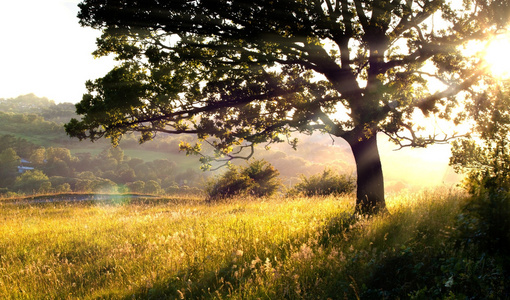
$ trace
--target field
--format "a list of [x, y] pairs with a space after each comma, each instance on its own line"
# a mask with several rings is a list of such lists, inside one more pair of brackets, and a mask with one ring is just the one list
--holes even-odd
[[462, 298], [466, 296], [501, 295], [504, 277], [495, 270], [491, 259], [471, 255], [469, 249], [457, 248], [455, 228], [465, 196], [449, 191], [433, 192], [412, 195], [400, 194], [387, 197], [390, 214], [365, 219], [352, 218], [353, 202], [351, 197], [240, 199], [226, 203], [209, 204], [194, 198], [141, 200], [133, 201], [26, 204], [2, 203], [0, 211], [0, 299], [293, 299], [329, 299]]

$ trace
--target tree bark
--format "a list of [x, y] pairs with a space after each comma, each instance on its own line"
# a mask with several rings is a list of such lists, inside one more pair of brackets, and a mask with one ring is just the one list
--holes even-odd
[[384, 182], [381, 162], [377, 144], [377, 134], [373, 133], [367, 137], [365, 133], [361, 133], [348, 140], [354, 155], [357, 171], [357, 188], [356, 213], [361, 214], [374, 214], [386, 211], [386, 205], [384, 195]]

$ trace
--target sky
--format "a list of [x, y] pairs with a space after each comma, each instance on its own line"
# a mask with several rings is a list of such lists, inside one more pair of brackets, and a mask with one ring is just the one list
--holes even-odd
[[2, 40], [0, 48], [0, 98], [12, 98], [29, 93], [33, 93], [40, 97], [46, 97], [57, 102], [78, 102], [86, 91], [85, 86], [86, 80], [99, 78], [108, 72], [114, 64], [113, 60], [109, 58], [95, 59], [91, 54], [95, 48], [95, 39], [101, 35], [99, 31], [79, 26], [77, 17], [79, 0], [1, 0], [0, 5], [0, 36]]
[[[14, 98], [20, 95], [32, 93], [40, 97], [46, 97], [58, 103], [65, 102], [79, 103], [85, 91], [85, 81], [102, 77], [113, 67], [114, 61], [109, 58], [95, 59], [91, 54], [95, 49], [95, 39], [101, 35], [99, 31], [79, 26], [77, 17], [79, 0], [1, 0], [0, 5], [0, 34], [2, 41], [0, 48], [0, 98]], [[396, 145], [386, 142], [387, 138], [383, 137], [379, 141], [384, 173], [389, 179], [413, 181], [418, 184], [426, 182], [441, 185], [445, 180], [445, 176], [451, 172], [447, 167], [449, 155], [449, 147], [444, 145], [434, 146], [424, 149], [407, 149], [395, 152]]]

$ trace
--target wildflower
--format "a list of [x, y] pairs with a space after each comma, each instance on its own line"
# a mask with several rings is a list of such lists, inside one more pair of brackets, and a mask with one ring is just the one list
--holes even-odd
[[243, 256], [244, 252], [241, 250], [235, 250], [237, 251], [233, 252], [232, 257], [233, 255], [233, 261], [236, 262], [237, 262], [238, 258], [241, 258]]
[[257, 259], [252, 260], [250, 265], [250, 269], [252, 269], [252, 270], [256, 268], [257, 263], [261, 262], [260, 258], [258, 257], [255, 258]]
[[337, 257], [339, 253], [337, 249], [333, 247], [331, 250], [330, 254], [328, 256], [328, 261], [330, 261], [336, 259], [336, 257]]
[[298, 252], [292, 254], [292, 258], [296, 259], [297, 260], [309, 260], [313, 258], [314, 256], [313, 250], [306, 244], [303, 244]]

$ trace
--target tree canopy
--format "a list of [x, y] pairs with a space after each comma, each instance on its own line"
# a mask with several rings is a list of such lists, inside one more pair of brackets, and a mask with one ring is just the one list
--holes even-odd
[[[289, 142], [295, 148], [298, 141], [290, 137], [293, 132], [309, 133], [318, 131], [345, 139], [352, 147], [357, 169], [357, 209], [363, 212], [378, 211], [385, 208], [383, 178], [376, 137], [379, 132], [385, 133], [400, 146], [422, 147], [435, 142], [446, 142], [453, 135], [437, 135], [421, 131], [415, 117], [419, 113], [452, 119], [452, 110], [458, 102], [456, 95], [477, 82], [484, 71], [483, 61], [462, 50], [471, 43], [486, 39], [505, 26], [509, 9], [508, 1], [476, 0], [469, 1], [417, 0], [370, 1], [360, 0], [262, 0], [255, 3], [241, 0], [189, 0], [168, 1], [86, 0], [79, 4], [80, 24], [103, 30], [94, 54], [98, 56], [114, 54], [120, 64], [102, 78], [87, 82], [88, 92], [75, 107], [82, 118], [68, 123], [65, 128], [72, 137], [94, 140], [107, 136], [115, 143], [126, 132], [137, 131], [142, 133], [141, 142], [152, 139], [157, 133], [193, 133], [216, 149], [215, 156], [230, 159], [242, 156], [242, 150], [247, 148], [250, 157], [255, 143]], [[201, 145], [182, 144], [188, 153], [201, 153]], [[430, 89], [430, 82], [438, 82], [442, 88], [438, 90]], [[212, 159], [204, 155], [201, 160], [208, 167]]]

